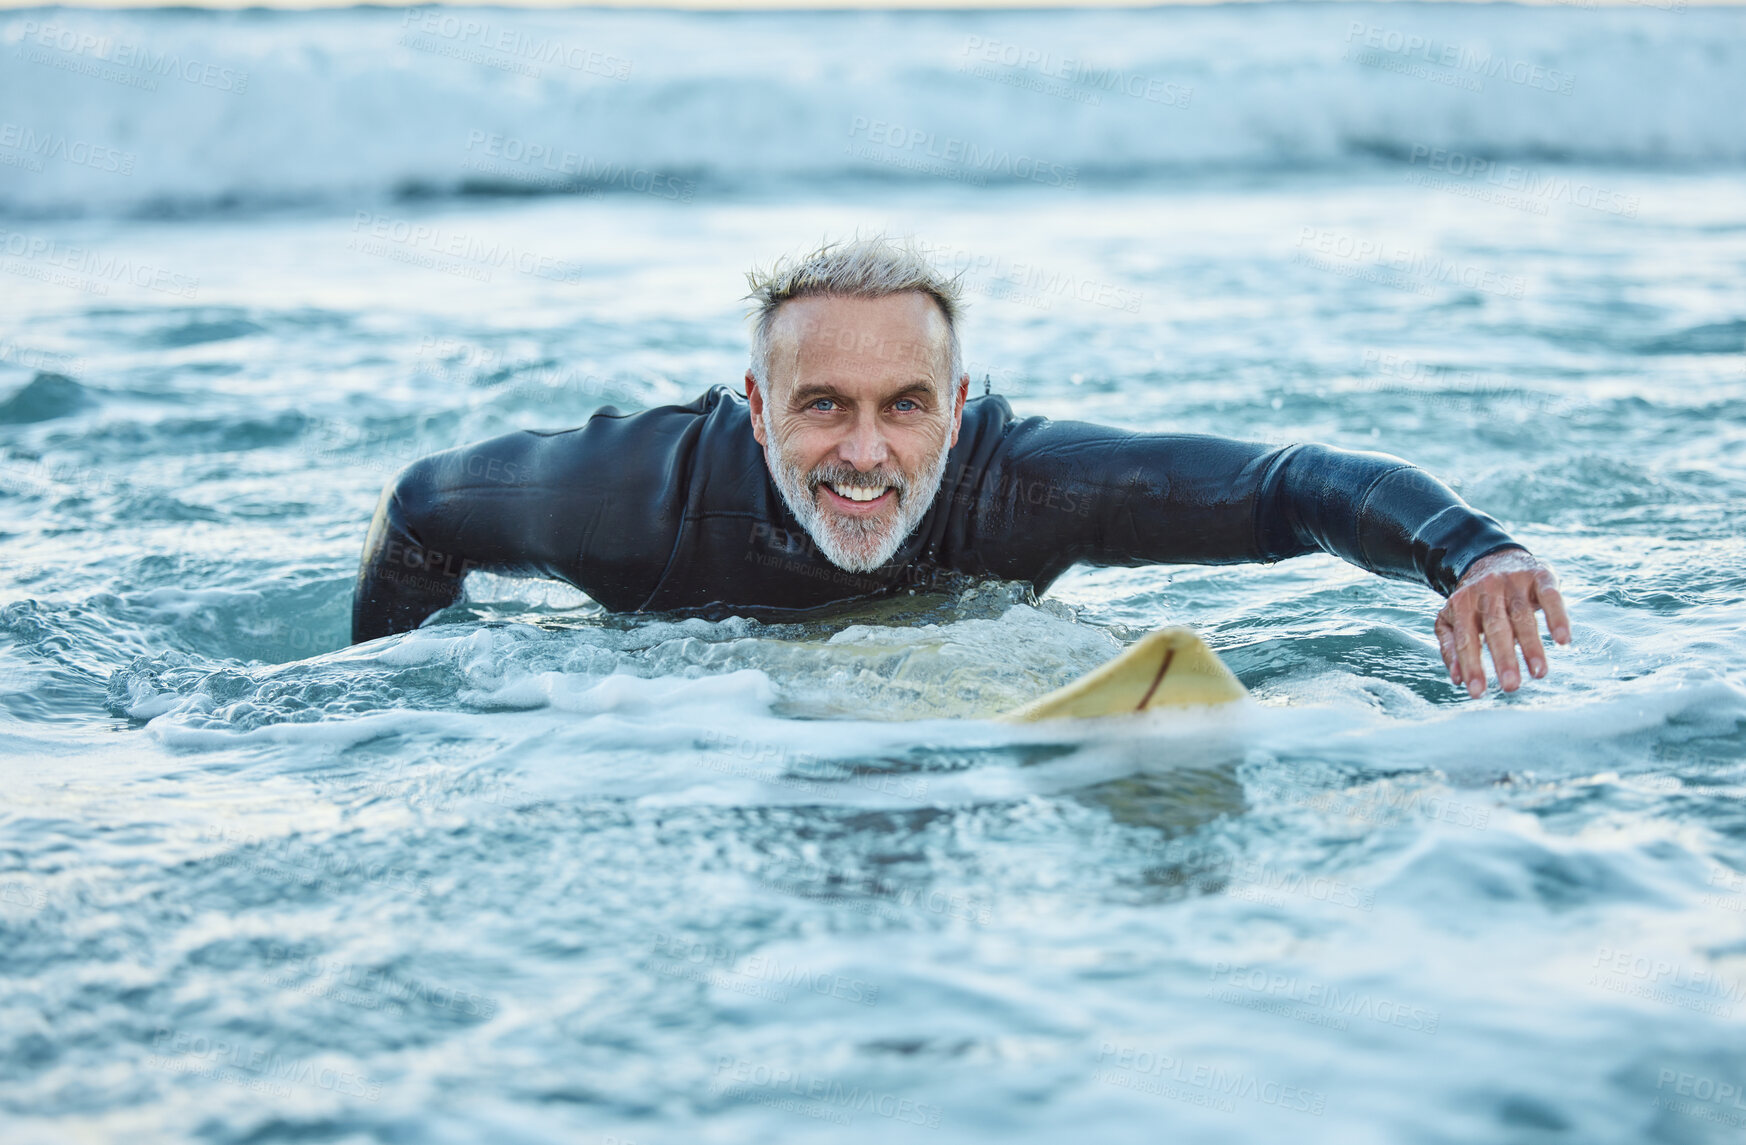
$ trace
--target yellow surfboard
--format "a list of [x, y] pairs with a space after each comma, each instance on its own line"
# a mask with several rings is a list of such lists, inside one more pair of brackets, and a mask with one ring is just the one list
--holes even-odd
[[1060, 718], [1091, 718], [1148, 711], [1160, 708], [1222, 705], [1248, 696], [1245, 688], [1216, 655], [1195, 633], [1184, 627], [1169, 627], [1150, 633], [1110, 661], [1069, 684], [997, 718], [1015, 723]]

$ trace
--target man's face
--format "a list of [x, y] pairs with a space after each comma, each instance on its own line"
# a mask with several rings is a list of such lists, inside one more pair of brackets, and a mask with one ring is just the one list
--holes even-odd
[[789, 508], [832, 563], [851, 572], [866, 572], [885, 564], [925, 515], [938, 489], [949, 450], [956, 442], [968, 386], [967, 377], [951, 382], [949, 337], [943, 314], [930, 296], [915, 292], [872, 299], [814, 296], [783, 303], [772, 325], [768, 386], [760, 387], [750, 373], [745, 377], [754, 434], [763, 448], [774, 479]]

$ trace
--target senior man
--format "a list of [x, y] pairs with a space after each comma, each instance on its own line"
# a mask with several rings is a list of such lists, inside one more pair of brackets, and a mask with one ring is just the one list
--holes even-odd
[[1323, 550], [1378, 574], [1420, 582], [1449, 597], [1434, 626], [1451, 680], [1476, 698], [1486, 689], [1483, 644], [1505, 692], [1519, 687], [1518, 645], [1534, 677], [1547, 672], [1536, 612], [1558, 643], [1569, 643], [1569, 623], [1551, 570], [1432, 476], [1392, 456], [1305, 444], [1279, 447], [1205, 435], [1141, 433], [1037, 417], [1018, 419], [1002, 396], [970, 397], [958, 333], [960, 290], [912, 248], [878, 238], [835, 244], [748, 276], [756, 309], [744, 400], [719, 385], [688, 404], [626, 414], [607, 407], [570, 431], [522, 431], [418, 460], [387, 486], [369, 530], [354, 596], [354, 642], [411, 629], [458, 598], [467, 571], [559, 578], [613, 611], [777, 616], [968, 576], [1028, 580], [1039, 594], [1072, 565], [1262, 562]]

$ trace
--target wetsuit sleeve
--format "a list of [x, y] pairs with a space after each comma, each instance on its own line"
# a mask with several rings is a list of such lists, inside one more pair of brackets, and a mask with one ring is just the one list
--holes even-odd
[[1265, 474], [1255, 499], [1255, 529], [1261, 559], [1270, 561], [1320, 549], [1377, 574], [1422, 583], [1447, 597], [1473, 562], [1501, 548], [1520, 547], [1494, 518], [1472, 509], [1452, 490], [1423, 470], [1388, 454], [1342, 450], [1320, 445], [1294, 445], [1274, 453], [1265, 465]]
[[1417, 581], [1447, 596], [1473, 561], [1500, 548], [1519, 547], [1495, 520], [1470, 508], [1449, 487], [1396, 456], [1309, 444], [1280, 446], [1201, 435], [1128, 433], [1087, 423], [1032, 421], [1015, 426], [1006, 460], [1018, 489], [1046, 486], [1077, 492], [1089, 509], [1081, 515], [1031, 510], [1032, 520], [1011, 522], [1056, 556], [1045, 580], [1072, 563], [1127, 566], [1161, 563], [1211, 564], [1276, 560], [1321, 551], [1383, 576]]
[[384, 490], [370, 526], [354, 590], [352, 636], [354, 643], [414, 628], [435, 612], [459, 599], [465, 574], [474, 571], [549, 577], [569, 582], [612, 610], [630, 610], [640, 606], [669, 557], [677, 524], [669, 482], [645, 479], [633, 461], [662, 468], [660, 443], [643, 440], [646, 450], [623, 449], [623, 422], [597, 416], [585, 428], [554, 434], [524, 431], [423, 458], [399, 474]]

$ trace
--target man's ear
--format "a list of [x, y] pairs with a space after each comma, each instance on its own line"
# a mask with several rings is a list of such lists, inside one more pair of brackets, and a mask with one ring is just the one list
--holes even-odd
[[967, 400], [969, 385], [969, 377], [967, 373], [960, 376], [954, 403], [952, 433], [950, 445], [956, 446], [959, 436], [962, 413]]
[[763, 395], [752, 372], [748, 370], [744, 379], [745, 391], [748, 401], [750, 418], [755, 439], [761, 447], [767, 446], [763, 422]]

